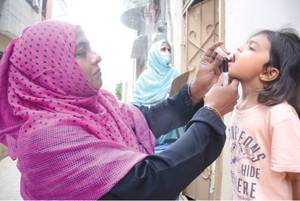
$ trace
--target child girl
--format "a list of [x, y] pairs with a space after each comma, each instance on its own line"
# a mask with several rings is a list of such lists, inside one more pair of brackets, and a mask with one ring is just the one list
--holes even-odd
[[231, 153], [231, 174], [233, 185], [233, 199], [244, 200], [287, 199], [300, 199], [300, 123], [299, 118], [300, 106], [299, 108], [300, 98], [299, 86], [300, 80], [300, 41], [299, 37], [293, 29], [283, 29], [279, 31], [264, 30], [255, 34], [243, 45], [236, 51], [229, 66], [229, 73], [230, 77], [240, 80], [242, 87], [242, 95], [232, 114], [232, 118], [227, 130]]

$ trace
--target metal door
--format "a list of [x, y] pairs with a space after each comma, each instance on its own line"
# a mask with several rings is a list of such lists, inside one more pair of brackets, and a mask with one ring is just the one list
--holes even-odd
[[[192, 6], [189, 7], [185, 6], [183, 12], [183, 22], [184, 20], [183, 29], [184, 33], [183, 33], [182, 60], [182, 65], [183, 67], [182, 72], [190, 71], [189, 80], [194, 76], [196, 68], [199, 62], [201, 56], [205, 50], [215, 42], [219, 40], [219, 33], [218, 10], [219, 6], [218, 4], [218, 0], [205, 0], [193, 5], [193, 1], [187, 1], [186, 4], [190, 3]], [[197, 178], [183, 191], [183, 194], [194, 199], [201, 200], [217, 199], [215, 191], [215, 182], [216, 184], [215, 175], [216, 171], [222, 170], [217, 165], [222, 163], [218, 162], [209, 167]]]

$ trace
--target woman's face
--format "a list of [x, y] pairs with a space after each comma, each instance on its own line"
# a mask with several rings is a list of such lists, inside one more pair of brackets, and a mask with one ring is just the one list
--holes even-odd
[[168, 65], [172, 62], [171, 51], [171, 49], [169, 45], [165, 42], [163, 42], [160, 47], [160, 51], [161, 61], [164, 63], [162, 64]]
[[257, 35], [249, 39], [247, 43], [238, 48], [233, 57], [233, 62], [229, 64], [229, 73], [230, 77], [235, 78], [242, 81], [250, 81], [256, 78], [258, 78], [259, 74], [263, 72], [263, 68], [266, 63], [268, 63], [270, 55], [269, 54], [271, 46], [269, 41], [266, 36], [261, 34], [262, 35]]
[[84, 33], [81, 29], [77, 29], [76, 43], [75, 58], [76, 61], [80, 67], [80, 68], [83, 73], [83, 74], [90, 84], [97, 90], [101, 88], [102, 84], [101, 71], [99, 65], [98, 67], [98, 63], [100, 63], [102, 59], [100, 55], [99, 55], [95, 52], [91, 50], [89, 42]]
[[169, 45], [167, 43], [163, 42], [160, 48], [160, 51], [163, 52], [171, 53], [171, 49]]

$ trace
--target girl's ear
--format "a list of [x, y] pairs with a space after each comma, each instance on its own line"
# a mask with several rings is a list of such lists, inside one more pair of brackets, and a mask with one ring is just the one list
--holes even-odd
[[260, 73], [259, 77], [261, 81], [268, 82], [275, 80], [279, 75], [279, 70], [276, 68], [272, 66], [268, 66], [262, 73]]

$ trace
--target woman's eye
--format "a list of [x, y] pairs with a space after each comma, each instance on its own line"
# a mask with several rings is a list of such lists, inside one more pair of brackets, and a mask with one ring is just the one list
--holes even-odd
[[83, 50], [78, 50], [77, 52], [76, 50], [75, 57], [84, 57], [86, 54], [87, 53]]
[[161, 51], [165, 52], [169, 51], [168, 52], [172, 51], [170, 49], [166, 47], [162, 47], [161, 50]]
[[88, 51], [89, 51], [89, 46], [85, 45], [82, 44], [81, 46], [81, 44], [77, 46], [76, 49], [75, 53], [75, 57], [84, 57], [86, 56]]

